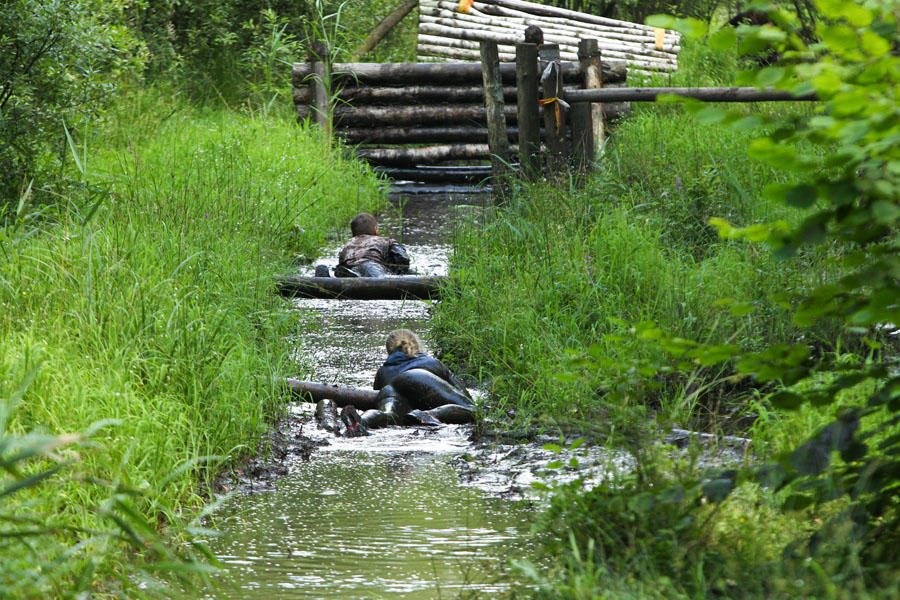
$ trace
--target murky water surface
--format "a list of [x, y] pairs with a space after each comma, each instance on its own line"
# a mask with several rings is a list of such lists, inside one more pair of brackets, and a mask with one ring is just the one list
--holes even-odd
[[[270, 491], [237, 496], [216, 517], [215, 525], [223, 534], [211, 544], [228, 569], [216, 598], [438, 598], [455, 598], [464, 593], [480, 596], [494, 596], [510, 589], [509, 557], [528, 555], [528, 515], [526, 507], [460, 482], [459, 458], [471, 448], [468, 427], [449, 426], [434, 430], [419, 428], [392, 428], [380, 430], [365, 438], [339, 439], [318, 430], [309, 422], [303, 433], [327, 442], [307, 460], [290, 460], [287, 475]], [[308, 331], [298, 332], [298, 356], [312, 363], [312, 372], [297, 374], [302, 378], [368, 388], [385, 356], [384, 341], [390, 330], [406, 326], [427, 336], [428, 301], [364, 301], [296, 300], [296, 307], [309, 315]], [[408, 197], [398, 199], [403, 211], [391, 211], [382, 218], [382, 233], [400, 239], [408, 248], [418, 274], [445, 275], [450, 251], [448, 241], [455, 219], [472, 217], [488, 196]], [[340, 243], [334, 244], [318, 262], [334, 267]], [[307, 418], [312, 406], [298, 403], [294, 413]]]

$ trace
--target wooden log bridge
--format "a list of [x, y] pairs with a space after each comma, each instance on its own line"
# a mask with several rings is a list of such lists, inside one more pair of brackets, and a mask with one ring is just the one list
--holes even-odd
[[406, 276], [375, 278], [352, 278], [285, 276], [276, 280], [276, 285], [280, 294], [287, 297], [371, 300], [384, 300], [415, 299], [426, 300], [439, 298], [442, 289], [448, 278], [436, 276]]

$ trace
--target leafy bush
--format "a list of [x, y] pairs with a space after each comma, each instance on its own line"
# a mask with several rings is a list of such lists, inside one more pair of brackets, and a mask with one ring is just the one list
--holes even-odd
[[17, 0], [0, 4], [0, 221], [24, 195], [29, 202], [32, 194], [43, 200], [54, 187], [52, 179], [59, 179], [66, 151], [64, 123], [72, 127], [79, 127], [87, 117], [97, 115], [113, 95], [119, 82], [139, 71], [143, 60], [139, 46], [126, 28], [120, 25], [125, 1], [104, 2], [91, 0]]

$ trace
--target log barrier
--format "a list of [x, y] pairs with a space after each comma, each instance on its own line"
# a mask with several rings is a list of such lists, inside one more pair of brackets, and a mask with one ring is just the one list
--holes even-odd
[[442, 287], [446, 281], [446, 277], [401, 276], [397, 277], [373, 278], [354, 277], [350, 278], [322, 277], [284, 276], [276, 280], [276, 286], [280, 294], [287, 297], [306, 298], [325, 298], [371, 300], [417, 299], [426, 300], [439, 298]]

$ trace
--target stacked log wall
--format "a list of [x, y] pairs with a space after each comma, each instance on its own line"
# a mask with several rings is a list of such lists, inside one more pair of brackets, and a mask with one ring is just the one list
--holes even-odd
[[680, 35], [676, 32], [520, 0], [486, 0], [473, 2], [467, 12], [460, 12], [458, 0], [420, 0], [417, 54], [420, 61], [473, 61], [479, 58], [479, 41], [490, 40], [498, 42], [501, 61], [515, 61], [515, 43], [523, 41], [524, 30], [531, 25], [541, 27], [545, 43], [560, 45], [561, 59], [575, 62], [578, 58], [578, 44], [581, 39], [597, 39], [599, 48], [605, 58], [626, 61], [630, 74], [653, 75], [666, 74], [677, 70], [677, 58], [680, 51]]
[[[422, 170], [421, 180], [439, 181], [452, 179], [454, 174], [470, 182], [480, 169], [457, 169], [462, 165], [484, 165], [490, 158], [481, 64], [477, 62], [452, 63], [336, 63], [331, 66], [332, 124], [334, 134], [356, 148], [357, 155], [391, 175], [415, 179], [416, 167]], [[293, 66], [293, 96], [299, 119], [315, 116], [315, 64], [298, 63]], [[517, 151], [516, 67], [515, 63], [500, 63], [504, 111], [511, 153]], [[564, 89], [574, 91], [582, 87], [583, 76], [579, 62], [562, 62], [561, 67]], [[602, 63], [604, 81], [611, 86], [625, 86], [626, 66], [622, 60]], [[604, 107], [609, 118], [616, 118], [627, 105], [610, 103]]]

